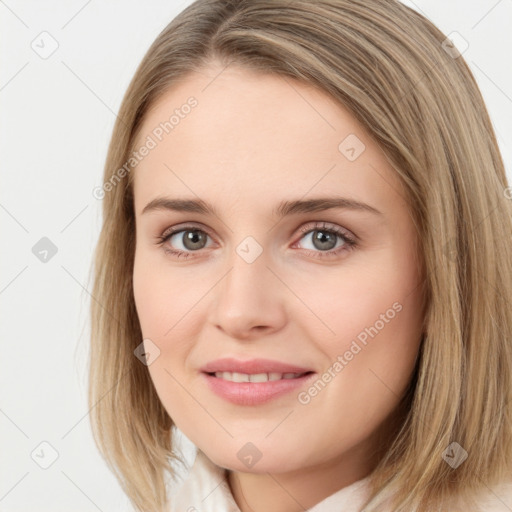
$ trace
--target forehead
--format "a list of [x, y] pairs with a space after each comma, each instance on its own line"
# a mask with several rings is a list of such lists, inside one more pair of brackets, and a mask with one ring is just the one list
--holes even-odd
[[143, 206], [140, 201], [150, 200], [155, 194], [192, 195], [208, 198], [230, 195], [248, 201], [266, 199], [303, 196], [307, 194], [345, 192], [353, 197], [369, 199], [368, 194], [382, 204], [388, 186], [398, 190], [401, 184], [383, 153], [361, 124], [341, 105], [324, 92], [310, 85], [285, 77], [257, 72], [233, 66], [225, 68], [213, 66], [190, 74], [171, 87], [147, 112], [135, 145], [136, 150], [150, 140], [152, 148], [134, 169], [134, 187], [137, 213]]

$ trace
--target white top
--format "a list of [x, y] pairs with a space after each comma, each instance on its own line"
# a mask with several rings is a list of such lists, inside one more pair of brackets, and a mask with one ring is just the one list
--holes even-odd
[[[227, 470], [216, 465], [206, 457], [202, 451], [198, 450], [194, 463], [189, 473], [179, 488], [170, 495], [171, 507], [168, 512], [241, 512], [233, 497], [227, 479]], [[367, 484], [370, 478], [368, 476], [336, 492], [308, 510], [308, 512], [331, 512], [335, 511], [352, 512], [360, 512], [368, 493]], [[512, 512], [512, 482], [482, 495], [481, 506], [483, 512]]]

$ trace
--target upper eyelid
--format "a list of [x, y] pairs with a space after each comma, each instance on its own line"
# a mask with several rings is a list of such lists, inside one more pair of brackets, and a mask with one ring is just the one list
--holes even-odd
[[185, 223], [182, 227], [179, 223], [177, 226], [167, 227], [162, 233], [161, 237], [165, 237], [171, 235], [184, 231], [196, 229], [204, 232], [211, 236], [210, 230], [199, 223], [199, 225], [195, 225], [195, 223]]
[[[359, 238], [348, 229], [331, 222], [317, 220], [319, 221], [309, 221], [294, 230], [293, 233], [299, 232], [300, 235], [299, 240], [300, 239], [311, 231], [325, 229], [323, 230], [335, 232], [339, 236], [343, 235], [352, 240], [357, 241]], [[189, 222], [166, 228], [159, 238], [163, 239], [188, 230], [197, 229], [206, 233], [210, 238], [215, 239], [210, 230], [200, 223], [193, 222]]]

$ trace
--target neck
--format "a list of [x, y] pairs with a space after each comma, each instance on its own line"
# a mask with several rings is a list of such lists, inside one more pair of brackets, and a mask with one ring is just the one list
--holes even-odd
[[274, 512], [303, 512], [338, 491], [369, 475], [373, 469], [369, 464], [363, 463], [366, 457], [361, 457], [362, 448], [358, 447], [350, 452], [343, 454], [340, 458], [321, 464], [286, 473], [248, 473], [228, 471], [228, 482], [235, 501], [242, 512], [266, 512], [270, 509]]

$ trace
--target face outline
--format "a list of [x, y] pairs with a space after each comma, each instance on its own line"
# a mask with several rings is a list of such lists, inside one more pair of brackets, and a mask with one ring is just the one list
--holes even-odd
[[[160, 98], [146, 116], [137, 139], [139, 148], [149, 137], [157, 143], [133, 171], [137, 241], [133, 277], [134, 298], [144, 339], [150, 339], [161, 353], [148, 368], [159, 397], [177, 427], [217, 465], [243, 473], [286, 473], [331, 466], [353, 480], [368, 474], [371, 437], [395, 409], [410, 380], [418, 352], [423, 322], [422, 277], [415, 259], [416, 234], [398, 177], [380, 149], [354, 117], [322, 92], [294, 81], [230, 66], [222, 72], [213, 65], [187, 77]], [[312, 369], [316, 375], [303, 386], [258, 406], [234, 404], [212, 392], [199, 368], [221, 357], [271, 359]], [[334, 209], [279, 217], [271, 212], [281, 201], [336, 196], [354, 199], [380, 210], [380, 215], [364, 210]], [[148, 202], [161, 197], [201, 199], [214, 205], [219, 216], [159, 209], [141, 213]], [[159, 246], [156, 241], [171, 227], [201, 229], [207, 245], [185, 259], [166, 253], [164, 247], [184, 250], [182, 232]], [[156, 130], [191, 97], [198, 99], [195, 108], [178, 111], [179, 122], [167, 133]], [[313, 241], [315, 230], [338, 240], [323, 258], [320, 244]], [[262, 253], [251, 263], [240, 256], [240, 245], [251, 237], [250, 252], [260, 246]], [[356, 245], [333, 255], [345, 242], [331, 233], [332, 226], [356, 239]], [[242, 457], [251, 450], [262, 457], [250, 468]], [[319, 378], [326, 385], [310, 391]]]

